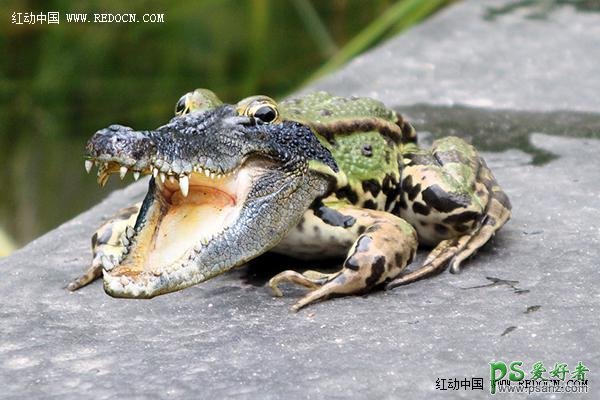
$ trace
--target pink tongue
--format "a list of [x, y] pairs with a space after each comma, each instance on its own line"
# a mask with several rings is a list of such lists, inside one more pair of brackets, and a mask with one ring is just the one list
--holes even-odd
[[204, 238], [210, 239], [213, 235], [221, 232], [235, 203], [234, 198], [227, 193], [215, 188], [200, 186], [192, 186], [187, 198], [179, 191], [172, 194], [171, 205], [160, 222], [146, 265], [151, 268], [158, 268], [171, 265], [177, 261]]

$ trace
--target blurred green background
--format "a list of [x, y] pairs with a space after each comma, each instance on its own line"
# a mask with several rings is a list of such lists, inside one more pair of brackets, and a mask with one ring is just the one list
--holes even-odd
[[[98, 188], [94, 177], [84, 174], [83, 151], [86, 140], [97, 130], [115, 122], [141, 129], [153, 128], [167, 122], [172, 116], [174, 104], [183, 93], [198, 87], [212, 88], [224, 101], [235, 101], [250, 94], [263, 93], [279, 99], [309, 80], [333, 70], [364, 50], [424, 19], [452, 1], [446, 0], [245, 0], [214, 0], [174, 2], [101, 0], [96, 1], [11, 1], [3, 3], [0, 13], [0, 169], [0, 255], [27, 242], [88, 208], [108, 194], [110, 190], [128, 183], [112, 178], [105, 189]], [[164, 23], [67, 23], [64, 13], [102, 13], [120, 13], [164, 13]], [[60, 11], [60, 24], [12, 24], [13, 12], [43, 12]]]

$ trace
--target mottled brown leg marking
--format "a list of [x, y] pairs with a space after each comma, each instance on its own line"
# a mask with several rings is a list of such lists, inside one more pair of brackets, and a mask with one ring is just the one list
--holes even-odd
[[[270, 280], [269, 285], [277, 296], [282, 294], [278, 286], [281, 282], [289, 282], [306, 287], [312, 290], [291, 308], [295, 311], [309, 304], [333, 296], [360, 294], [364, 293], [397, 276], [408, 264], [416, 252], [417, 242], [416, 233], [412, 227], [402, 219], [391, 214], [379, 211], [363, 210], [348, 207], [340, 210], [344, 214], [356, 218], [358, 228], [355, 227], [358, 237], [348, 254], [341, 271], [326, 276], [322, 274], [315, 277], [308, 277], [306, 273], [302, 274], [292, 271], [284, 271]], [[357, 231], [364, 231], [360, 235]]]
[[[441, 222], [433, 225], [435, 232], [441, 236], [450, 235], [450, 227], [457, 235], [441, 241], [431, 252], [421, 267], [416, 270], [397, 278], [386, 286], [389, 289], [412, 282], [434, 273], [440, 272], [448, 266], [453, 274], [459, 272], [461, 263], [489, 240], [509, 219], [511, 206], [508, 198], [497, 183], [492, 173], [473, 147], [464, 143], [460, 144], [461, 140], [456, 138], [447, 138], [434, 142], [432, 153], [437, 162], [440, 174], [446, 174], [454, 179], [462, 191], [457, 193], [449, 192], [436, 184], [430, 185], [422, 191], [422, 197], [432, 209], [432, 215], [425, 214], [417, 207], [416, 213], [427, 215], [433, 219], [436, 212], [449, 213], [457, 209], [465, 208], [445, 217]], [[466, 174], [463, 168], [447, 168], [451, 164], [471, 165]], [[473, 204], [480, 204], [479, 208], [473, 208]], [[429, 165], [421, 169], [434, 168]], [[468, 171], [476, 171], [470, 175]]]

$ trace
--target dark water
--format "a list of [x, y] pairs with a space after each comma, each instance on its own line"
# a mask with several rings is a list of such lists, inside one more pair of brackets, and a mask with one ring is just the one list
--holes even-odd
[[527, 153], [532, 155], [532, 163], [537, 166], [555, 159], [556, 155], [547, 151], [534, 146], [529, 139], [531, 133], [543, 133], [553, 135], [584, 138], [595, 138], [600, 139], [600, 114], [596, 113], [565, 111], [538, 112], [530, 111], [500, 110], [488, 110], [462, 106], [455, 106], [447, 107], [421, 104], [401, 108], [399, 111], [413, 123], [418, 131], [424, 131], [431, 132], [434, 138], [452, 135], [466, 138], [478, 149], [484, 151], [502, 151], [513, 148], [522, 150]]

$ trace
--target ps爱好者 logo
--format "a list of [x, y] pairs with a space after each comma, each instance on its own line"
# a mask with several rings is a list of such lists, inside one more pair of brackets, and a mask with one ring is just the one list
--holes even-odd
[[[531, 369], [525, 369], [523, 361], [514, 361], [507, 363], [500, 361], [490, 362], [490, 394], [504, 393], [587, 393], [588, 384], [587, 375], [589, 370], [580, 360], [573, 369], [569, 369], [568, 364], [561, 362], [555, 362], [553, 366], [550, 370], [544, 366], [543, 362], [539, 361], [532, 364]], [[527, 374], [530, 375], [526, 380]]]
[[490, 384], [489, 390], [492, 395], [499, 393], [524, 393], [528, 394], [537, 393], [588, 393], [589, 385], [588, 377], [589, 369], [580, 361], [570, 367], [566, 362], [555, 362], [546, 367], [542, 361], [534, 362], [526, 365], [523, 361], [491, 361], [489, 365], [489, 380], [482, 377], [438, 377], [435, 382], [435, 389], [441, 391], [451, 391], [468, 390], [472, 391], [485, 390], [486, 382]]

